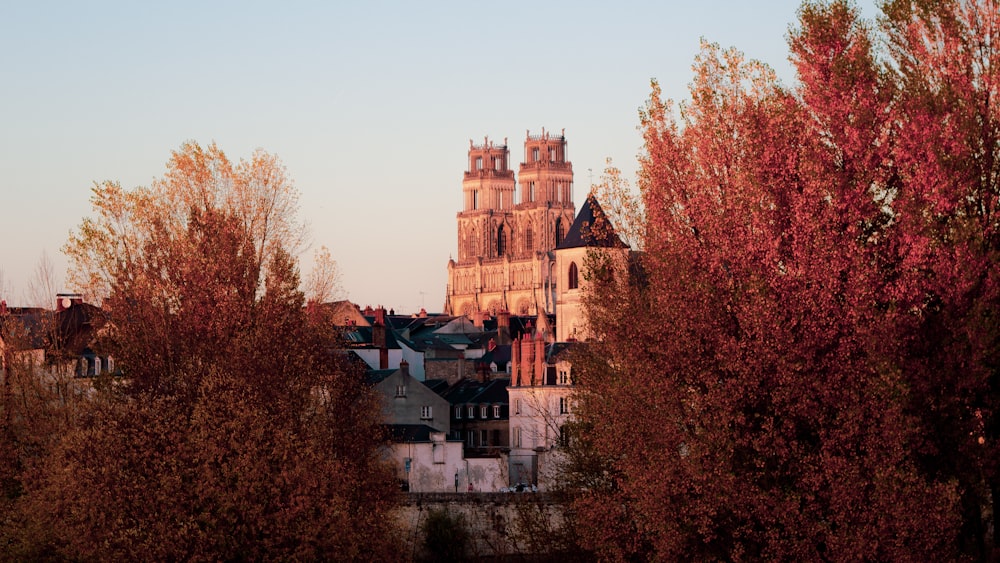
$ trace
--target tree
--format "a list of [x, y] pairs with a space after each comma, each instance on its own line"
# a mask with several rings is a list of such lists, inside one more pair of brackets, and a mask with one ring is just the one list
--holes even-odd
[[126, 379], [102, 390], [50, 455], [26, 472], [26, 494], [19, 505], [24, 518], [22, 551], [34, 555], [48, 550], [70, 559], [306, 559], [395, 557], [392, 527], [385, 522], [395, 497], [392, 475], [378, 454], [381, 440], [377, 399], [341, 357], [329, 353], [333, 323], [306, 308], [296, 265], [289, 250], [298, 243], [291, 203], [296, 199], [277, 159], [261, 152], [234, 169], [214, 145], [205, 150], [190, 142], [172, 156], [166, 176], [148, 189], [125, 190], [110, 182], [95, 188], [94, 205], [98, 218], [85, 220], [66, 248], [92, 293], [102, 296], [110, 321], [102, 343], [114, 356]]
[[314, 263], [306, 282], [306, 297], [310, 302], [320, 304], [340, 298], [341, 273], [338, 266], [327, 247], [323, 246], [315, 252]]
[[892, 58], [897, 100], [898, 138], [893, 156], [901, 183], [893, 205], [901, 234], [899, 295], [911, 313], [901, 331], [906, 348], [904, 370], [913, 389], [909, 408], [926, 426], [914, 446], [926, 474], [957, 481], [961, 496], [962, 518], [961, 548], [966, 556], [982, 560], [999, 557], [1000, 449], [996, 444], [1000, 434], [1000, 321], [1000, 280], [997, 265], [1000, 254], [1000, 223], [997, 216], [1000, 193], [1000, 119], [997, 42], [1000, 38], [1000, 10], [995, 2], [974, 0], [923, 2], [887, 1], [882, 20]]
[[836, 559], [938, 560], [956, 557], [961, 487], [948, 475], [929, 473], [916, 449], [928, 427], [913, 404], [919, 402], [909, 372], [912, 316], [907, 256], [909, 236], [895, 207], [906, 186], [897, 164], [898, 96], [893, 77], [878, 61], [870, 31], [846, 2], [805, 3], [789, 42], [801, 84], [793, 92], [782, 88], [768, 68], [707, 43], [696, 61], [692, 97], [676, 118], [656, 86], [642, 116], [646, 145], [639, 184], [646, 213], [645, 248], [640, 267], [627, 270], [587, 297], [588, 318], [597, 339], [575, 369], [581, 380], [580, 428], [592, 448], [590, 483], [576, 502], [593, 548], [607, 558]]

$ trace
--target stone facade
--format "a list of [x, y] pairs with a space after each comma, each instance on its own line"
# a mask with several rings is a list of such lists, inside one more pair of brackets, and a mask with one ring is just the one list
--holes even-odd
[[564, 135], [553, 135], [543, 130], [540, 135], [527, 134], [524, 144], [524, 161], [520, 163], [520, 191], [511, 167], [507, 143], [496, 145], [485, 138], [483, 145], [469, 144], [468, 165], [463, 182], [464, 208], [457, 216], [458, 232], [458, 257], [449, 261], [445, 308], [445, 314], [470, 316], [481, 311], [491, 312], [508, 311], [521, 315], [554, 313], [556, 284], [553, 272], [555, 265], [553, 251], [566, 235], [574, 218], [572, 163], [567, 160], [567, 143]]

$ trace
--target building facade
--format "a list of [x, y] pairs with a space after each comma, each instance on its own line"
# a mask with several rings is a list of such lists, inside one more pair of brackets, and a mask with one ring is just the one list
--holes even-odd
[[510, 166], [510, 153], [506, 141], [498, 145], [485, 139], [483, 145], [469, 144], [468, 163], [463, 182], [463, 210], [457, 214], [457, 258], [449, 261], [445, 308], [445, 314], [470, 316], [479, 312], [509, 311], [518, 315], [536, 315], [540, 313], [554, 313], [556, 285], [554, 250], [566, 235], [574, 219], [572, 163], [567, 160], [567, 144], [564, 134], [554, 135], [544, 130], [538, 135], [527, 134], [524, 144], [524, 158], [519, 167], [519, 185]]

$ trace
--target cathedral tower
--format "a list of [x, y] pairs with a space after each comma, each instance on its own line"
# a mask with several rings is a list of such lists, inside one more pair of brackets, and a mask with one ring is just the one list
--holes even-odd
[[543, 129], [540, 135], [527, 134], [524, 146], [524, 161], [520, 163], [520, 187], [516, 185], [507, 143], [495, 144], [485, 139], [482, 145], [470, 144], [467, 169], [463, 180], [463, 209], [457, 214], [458, 232], [458, 258], [449, 262], [449, 277], [445, 308], [445, 313], [470, 315], [480, 311], [488, 311], [493, 314], [504, 310], [523, 315], [535, 315], [540, 312], [553, 313], [555, 305], [554, 258], [552, 252], [565, 236], [574, 218], [572, 165], [567, 159], [565, 135], [554, 136]]

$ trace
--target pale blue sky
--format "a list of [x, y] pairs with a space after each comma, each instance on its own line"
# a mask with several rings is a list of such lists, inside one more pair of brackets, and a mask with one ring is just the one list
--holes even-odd
[[[310, 225], [312, 246], [327, 245], [342, 269], [346, 295], [361, 306], [382, 304], [403, 313], [443, 308], [447, 261], [456, 251], [456, 222], [469, 140], [508, 138], [516, 164], [526, 130], [565, 130], [575, 173], [575, 203], [581, 205], [592, 175], [597, 179], [608, 156], [632, 178], [641, 146], [637, 114], [649, 93], [649, 78], [658, 78], [667, 97], [685, 99], [700, 36], [770, 64], [787, 84], [795, 80], [787, 59], [786, 34], [796, 17], [797, 1], [527, 2], [57, 2], [0, 0], [0, 266], [6, 287], [0, 293], [12, 305], [25, 302], [27, 285], [43, 253], [47, 253], [62, 280], [67, 264], [59, 249], [89, 210], [90, 189], [95, 181], [116, 180], [131, 188], [163, 175], [169, 154], [186, 140], [217, 143], [234, 162], [259, 147], [281, 157], [301, 194], [302, 216]], [[864, 1], [863, 15], [874, 17], [872, 2]], [[302, 256], [304, 274], [312, 253]]]

